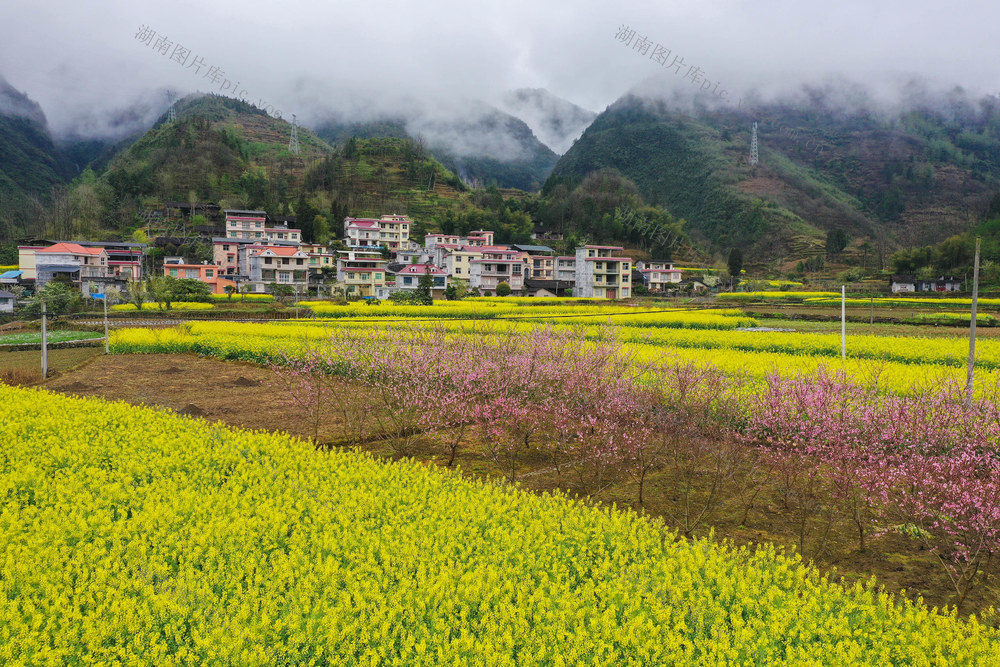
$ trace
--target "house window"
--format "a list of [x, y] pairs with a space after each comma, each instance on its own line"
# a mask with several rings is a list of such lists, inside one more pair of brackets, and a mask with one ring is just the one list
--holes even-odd
[[176, 269], [170, 269], [169, 272], [170, 276], [175, 277], [179, 276], [178, 275], [178, 270]]
[[412, 278], [407, 276], [403, 278], [403, 284], [406, 285], [412, 285]]
[[228, 244], [224, 244], [223, 247], [223, 251], [228, 251], [230, 250], [230, 246]]
[[207, 278], [211, 278], [214, 277], [214, 270], [210, 269], [208, 269], [205, 274]]
[[266, 257], [265, 259], [264, 257], [264, 264], [268, 265], [272, 264], [272, 260], [270, 257]]

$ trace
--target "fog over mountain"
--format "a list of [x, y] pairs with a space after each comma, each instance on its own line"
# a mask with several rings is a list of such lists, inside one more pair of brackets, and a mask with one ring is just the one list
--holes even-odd
[[[503, 97], [512, 89], [542, 89], [584, 109], [601, 111], [636, 84], [661, 72], [683, 85], [699, 77], [737, 97], [737, 91], [792, 91], [833, 74], [877, 88], [886, 75], [918, 76], [963, 87], [975, 95], [1000, 91], [1000, 73], [994, 64], [995, 26], [1000, 24], [1000, 5], [959, 0], [944, 10], [926, 1], [798, 3], [787, 0], [680, 0], [670, 3], [580, 1], [539, 3], [516, 0], [472, 4], [448, 0], [415, 4], [392, 0], [355, 3], [339, 1], [318, 5], [298, 0], [281, 3], [223, 0], [208, 4], [184, 0], [147, 6], [119, 0], [39, 0], [0, 5], [0, 69], [11, 85], [42, 105], [54, 135], [92, 136], [149, 120], [164, 97], [156, 91], [215, 92], [237, 96], [286, 117], [307, 118], [315, 104], [366, 107], [371, 99], [411, 100], [441, 112], [440, 120], [453, 118], [464, 100], [480, 100], [511, 112]], [[542, 140], [561, 153], [571, 132], [551, 134], [524, 109], [522, 117]], [[669, 52], [662, 64], [652, 56]]]

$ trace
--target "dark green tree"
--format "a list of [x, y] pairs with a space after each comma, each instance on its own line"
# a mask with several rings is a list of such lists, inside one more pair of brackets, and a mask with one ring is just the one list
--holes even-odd
[[499, 297], [505, 297], [510, 295], [512, 291], [510, 285], [506, 282], [501, 282], [497, 285], [496, 294]]
[[432, 291], [434, 280], [430, 270], [430, 264], [426, 265], [424, 274], [420, 277], [414, 298], [416, 302], [422, 305], [433, 305]]
[[736, 247], [731, 249], [728, 258], [727, 265], [731, 280], [731, 287], [734, 288], [739, 283], [741, 274], [743, 267], [743, 258], [741, 250]]
[[826, 241], [826, 250], [827, 254], [832, 256], [839, 255], [846, 247], [849, 241], [847, 233], [842, 229], [832, 229], [827, 232]]

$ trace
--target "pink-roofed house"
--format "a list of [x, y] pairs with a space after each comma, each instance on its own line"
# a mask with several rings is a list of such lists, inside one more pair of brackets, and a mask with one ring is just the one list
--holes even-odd
[[447, 287], [448, 275], [444, 270], [432, 264], [409, 264], [395, 271], [395, 289], [400, 290], [416, 290], [419, 286], [420, 279], [427, 273], [431, 276], [433, 284], [431, 289], [432, 297], [436, 299], [444, 298], [444, 292]]

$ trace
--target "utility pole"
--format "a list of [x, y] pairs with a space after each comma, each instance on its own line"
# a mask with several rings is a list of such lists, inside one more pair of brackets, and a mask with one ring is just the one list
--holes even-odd
[[750, 149], [749, 164], [752, 166], [756, 166], [759, 161], [757, 129], [757, 122], [753, 122], [752, 126], [751, 145]]
[[841, 321], [842, 352], [842, 359], [846, 359], [846, 286], [842, 284], [842, 298]]
[[105, 354], [109, 354], [109, 328], [108, 315], [107, 292], [105, 292], [101, 297], [103, 302], [104, 316], [105, 349]]
[[41, 374], [43, 380], [47, 378], [48, 363], [47, 354], [47, 316], [46, 305], [44, 301], [41, 302], [41, 314], [42, 318], [41, 323]]
[[977, 236], [976, 240], [973, 279], [973, 290], [971, 308], [970, 331], [970, 338], [968, 362], [966, 392], [966, 403], [967, 407], [971, 408], [973, 403], [973, 393], [975, 358], [975, 350], [977, 317], [978, 291], [981, 238]]

